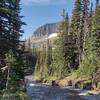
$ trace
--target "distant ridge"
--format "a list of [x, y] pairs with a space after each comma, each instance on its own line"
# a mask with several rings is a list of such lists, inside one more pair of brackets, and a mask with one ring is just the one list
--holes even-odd
[[54, 33], [58, 33], [59, 23], [48, 23], [50, 24], [46, 24], [40, 27], [34, 32], [32, 37], [38, 37], [45, 36], [47, 33], [48, 35]]
[[[34, 44], [40, 45], [39, 44], [41, 44], [45, 42], [47, 37], [47, 38], [51, 40], [53, 38], [53, 39], [57, 37], [57, 34], [60, 32], [58, 30], [59, 29], [59, 22], [58, 23], [49, 23], [49, 24], [46, 24], [40, 27], [33, 33], [33, 35], [25, 41], [25, 48], [26, 48], [26, 50], [28, 50], [28, 48], [31, 48], [32, 50]], [[47, 34], [49, 34], [47, 35]], [[47, 36], [48, 36], [48, 37]]]

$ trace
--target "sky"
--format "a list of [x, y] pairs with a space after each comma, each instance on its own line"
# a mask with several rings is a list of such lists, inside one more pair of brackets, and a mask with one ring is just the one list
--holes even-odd
[[[41, 26], [48, 23], [52, 23], [60, 21], [62, 18], [62, 10], [65, 9], [67, 10], [65, 11], [69, 13], [69, 16], [71, 16], [72, 10], [74, 5], [74, 1], [76, 0], [21, 0], [21, 15], [24, 16], [22, 20], [28, 25], [26, 25], [21, 28], [25, 31], [24, 32], [22, 39], [26, 39], [32, 36], [33, 32]], [[93, 1], [95, 0], [91, 0]]]

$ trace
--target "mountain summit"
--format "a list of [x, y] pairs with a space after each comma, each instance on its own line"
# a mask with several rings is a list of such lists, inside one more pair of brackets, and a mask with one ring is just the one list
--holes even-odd
[[58, 33], [58, 31], [59, 23], [48, 23], [50, 24], [46, 24], [40, 27], [34, 32], [32, 37], [39, 37], [52, 34], [53, 33]]

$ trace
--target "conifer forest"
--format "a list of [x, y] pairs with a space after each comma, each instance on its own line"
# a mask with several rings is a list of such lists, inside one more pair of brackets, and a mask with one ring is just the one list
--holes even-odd
[[[45, 37], [45, 41], [43, 37], [43, 42], [38, 42], [37, 44], [38, 37], [32, 36], [33, 38], [22, 39], [20, 38], [24, 35], [24, 31], [21, 27], [26, 26], [29, 24], [22, 20], [25, 16], [21, 15], [21, 9], [22, 11], [21, 4], [20, 5], [21, 0], [0, 0], [0, 100], [31, 100], [30, 96], [29, 96], [27, 92], [28, 90], [28, 82], [32, 82], [27, 79], [24, 77], [31, 75], [33, 79], [37, 84], [40, 83], [48, 84], [55, 87], [53, 87], [56, 91], [55, 86], [56, 86], [61, 87], [66, 86], [71, 86], [75, 88], [94, 90], [99, 91], [100, 94], [100, 0], [95, 0], [95, 3], [90, 0], [74, 0], [74, 6], [71, 15], [64, 9], [62, 10], [62, 14], [58, 14], [61, 15], [62, 19], [57, 23], [58, 25], [57, 36], [53, 39], [49, 38], [49, 34], [47, 30]], [[32, 100], [91, 100], [89, 99], [78, 99], [80, 98], [72, 99], [35, 99], [33, 98]], [[40, 38], [44, 36], [39, 36], [39, 38]], [[96, 100], [100, 100], [100, 98], [98, 99], [94, 99]], [[67, 1], [65, 2], [69, 2], [69, 0]], [[66, 7], [67, 9], [67, 4]], [[31, 84], [33, 87], [32, 83]]]

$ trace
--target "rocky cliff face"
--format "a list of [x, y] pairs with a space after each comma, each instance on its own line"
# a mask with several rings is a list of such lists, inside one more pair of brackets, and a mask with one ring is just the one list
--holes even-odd
[[46, 24], [42, 26], [39, 28], [34, 32], [32, 37], [39, 37], [44, 36], [48, 34], [49, 35], [53, 33], [58, 33], [58, 31], [59, 23], [49, 23], [51, 24]]
[[46, 24], [38, 28], [33, 34], [33, 36], [25, 41], [25, 46], [28, 51], [28, 48], [33, 48], [33, 46], [34, 44], [39, 45], [45, 43], [46, 43], [47, 39], [47, 38], [51, 40], [51, 39], [57, 37], [54, 35], [57, 35], [59, 26], [59, 23], [49, 23], [51, 24]]

